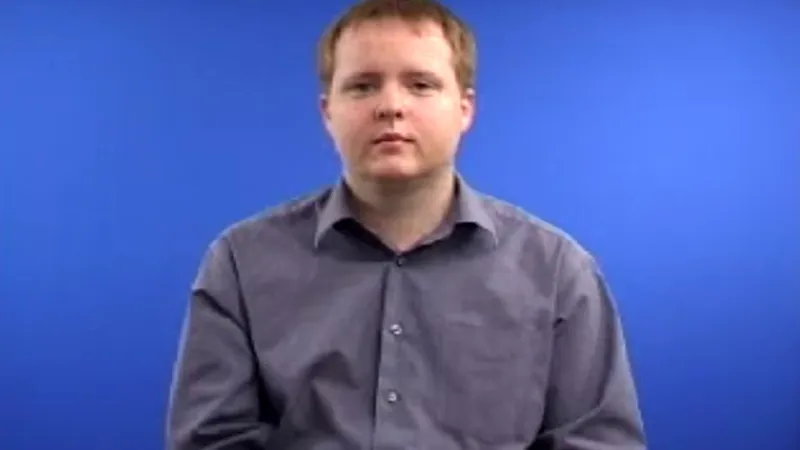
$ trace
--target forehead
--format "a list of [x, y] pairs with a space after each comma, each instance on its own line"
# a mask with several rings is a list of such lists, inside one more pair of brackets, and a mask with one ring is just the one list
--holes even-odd
[[438, 72], [453, 71], [453, 51], [440, 25], [431, 21], [410, 22], [397, 19], [379, 19], [365, 21], [351, 26], [344, 30], [336, 46], [335, 59], [336, 72], [349, 72], [363, 70], [394, 70], [414, 69]]

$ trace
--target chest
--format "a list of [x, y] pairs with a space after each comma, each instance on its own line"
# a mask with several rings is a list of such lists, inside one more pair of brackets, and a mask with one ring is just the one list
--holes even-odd
[[250, 332], [257, 355], [264, 371], [280, 384], [304, 382], [326, 370], [332, 357], [339, 365], [346, 383], [371, 385], [381, 369], [394, 371], [400, 376], [415, 376], [417, 389], [424, 390], [437, 378], [451, 374], [449, 378], [496, 376], [495, 369], [517, 362], [522, 376], [532, 374], [529, 361], [546, 361], [551, 338], [553, 299], [541, 295], [532, 276], [519, 266], [499, 258], [481, 257], [434, 261], [422, 258], [399, 257], [382, 261], [350, 261], [317, 259], [300, 262], [263, 274], [245, 284], [243, 292], [250, 318]]

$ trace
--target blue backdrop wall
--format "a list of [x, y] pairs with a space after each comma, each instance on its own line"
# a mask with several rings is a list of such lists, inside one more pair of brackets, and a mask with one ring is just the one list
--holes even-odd
[[[313, 53], [321, 29], [347, 2], [329, 0], [313, 6], [260, 1], [144, 2], [7, 2], [0, 3], [0, 425], [0, 446], [5, 450], [160, 450], [167, 393], [188, 288], [207, 244], [224, 226], [260, 210], [335, 180], [339, 164], [318, 118]], [[573, 2], [487, 2], [455, 0], [449, 3], [474, 25], [480, 44], [479, 116], [464, 146], [460, 168], [475, 186], [517, 203], [570, 232], [600, 258], [621, 306], [653, 450], [796, 450], [800, 448], [800, 64], [800, 7], [788, 3], [631, 5]]]

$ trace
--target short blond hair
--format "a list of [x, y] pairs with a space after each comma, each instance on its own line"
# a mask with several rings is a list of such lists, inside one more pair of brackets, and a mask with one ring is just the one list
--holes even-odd
[[440, 26], [453, 52], [453, 65], [460, 88], [464, 90], [474, 87], [476, 67], [476, 42], [472, 30], [448, 8], [435, 0], [361, 0], [333, 22], [320, 39], [318, 46], [317, 64], [319, 80], [325, 92], [329, 91], [335, 67], [335, 57], [336, 47], [343, 32], [350, 27], [369, 21], [394, 18], [414, 23], [430, 21]]

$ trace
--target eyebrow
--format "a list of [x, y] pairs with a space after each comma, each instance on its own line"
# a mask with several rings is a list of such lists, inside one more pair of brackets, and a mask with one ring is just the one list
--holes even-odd
[[[434, 72], [422, 70], [410, 70], [401, 72], [401, 76], [405, 78], [427, 78], [440, 79], [441, 77]], [[348, 81], [362, 79], [374, 79], [383, 77], [382, 73], [378, 71], [359, 71], [361, 72], [356, 72], [346, 77], [345, 80]]]

